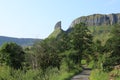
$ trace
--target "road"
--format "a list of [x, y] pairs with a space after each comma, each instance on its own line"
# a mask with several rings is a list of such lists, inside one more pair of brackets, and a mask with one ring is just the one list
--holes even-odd
[[90, 72], [91, 74], [91, 69], [87, 68], [85, 68], [80, 74], [73, 76], [74, 77], [70, 80], [89, 80]]

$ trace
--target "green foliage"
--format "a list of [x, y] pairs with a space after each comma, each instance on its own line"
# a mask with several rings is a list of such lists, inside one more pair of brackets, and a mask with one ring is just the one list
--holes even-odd
[[109, 76], [114, 78], [116, 80], [120, 80], [120, 69], [118, 69], [114, 70], [116, 69], [112, 70], [109, 74]]
[[[7, 43], [2, 46], [0, 50], [0, 80], [70, 80], [71, 77], [76, 73], [80, 72], [82, 69], [81, 65], [89, 65], [87, 66], [94, 69], [96, 69], [92, 71], [90, 78], [92, 80], [108, 80], [108, 73], [103, 71], [108, 69], [108, 72], [112, 68], [113, 68], [114, 65], [119, 64], [120, 57], [119, 52], [120, 52], [119, 48], [120, 40], [119, 33], [120, 29], [119, 25], [116, 25], [116, 29], [113, 29], [112, 34], [113, 32], [112, 36], [110, 33], [111, 31], [111, 27], [88, 27], [83, 23], [79, 23], [81, 24], [76, 24], [73, 28], [69, 33], [61, 31], [60, 29], [56, 30], [49, 38], [42, 40], [44, 41], [36, 42], [33, 46], [25, 48], [24, 47], [24, 52], [21, 47], [14, 43]], [[118, 80], [120, 79], [117, 76]], [[23, 67], [23, 63], [24, 61], [24, 65]]]
[[18, 70], [20, 69], [16, 70], [7, 66], [0, 66], [0, 80], [64, 80], [68, 79], [69, 80], [71, 77], [72, 76], [76, 73], [78, 72], [76, 71], [74, 71], [74, 70], [70, 72], [66, 71], [63, 67], [61, 68], [63, 69], [59, 70], [56, 68], [50, 68], [50, 67], [46, 69], [47, 70], [43, 72], [43, 71], [39, 69], [35, 70], [29, 69], [31, 70], [27, 70], [25, 73], [23, 70]]
[[52, 39], [46, 39], [41, 42], [34, 45], [32, 49], [35, 54], [38, 55], [36, 57], [37, 65], [36, 63], [37, 67], [43, 68], [42, 69], [44, 70], [49, 67], [51, 66], [52, 67], [58, 67], [59, 68], [61, 60], [61, 58], [58, 54], [59, 50], [57, 49], [58, 47], [58, 45], [56, 45], [57, 43], [54, 39], [50, 38]]
[[56, 38], [59, 34], [63, 32], [63, 30], [62, 30], [58, 28], [54, 30], [48, 37], [49, 38]]
[[87, 64], [86, 60], [82, 59], [84, 60], [81, 60], [81, 64], [83, 65]]
[[83, 23], [79, 23], [81, 24], [76, 24], [70, 34], [70, 40], [71, 38], [70, 42], [71, 44], [71, 48], [73, 48], [76, 52], [70, 55], [75, 56], [71, 58], [73, 59], [73, 60], [77, 65], [79, 63], [80, 64], [82, 58], [83, 58], [83, 54], [84, 55], [86, 55], [86, 56], [84, 56], [85, 58], [87, 55], [87, 54], [88, 52], [89, 54], [91, 43], [92, 45], [92, 36], [86, 25]]
[[[113, 43], [113, 52], [111, 56], [119, 56], [120, 58], [120, 24], [116, 24], [114, 28], [113, 29], [112, 34], [113, 32], [113, 37], [112, 38], [114, 42]], [[119, 62], [120, 62], [120, 60], [116, 61]]]
[[100, 79], [105, 80], [111, 80], [109, 79], [116, 80], [120, 80], [120, 70], [113, 70], [110, 72], [109, 73], [107, 72], [102, 71], [98, 69], [94, 69], [96, 70], [92, 70], [90, 77], [90, 80], [102, 80]]
[[104, 80], [108, 80], [109, 78], [109, 77], [108, 73], [100, 71], [101, 70], [96, 69], [92, 71], [90, 76], [90, 80], [102, 80], [100, 79]]
[[104, 46], [107, 40], [111, 37], [110, 33], [113, 27], [114, 26], [108, 26], [110, 25], [106, 26], [91, 26], [87, 28], [93, 33], [91, 34], [95, 37], [93, 37], [93, 41], [96, 42], [97, 40], [101, 41], [103, 46]]
[[0, 52], [0, 58], [1, 64], [5, 64], [16, 69], [22, 68], [22, 65], [24, 61], [24, 54], [25, 54], [20, 46], [15, 43], [6, 43], [1, 47]]
[[112, 36], [107, 42], [105, 46], [106, 50], [106, 52], [110, 52], [109, 53], [104, 63], [104, 68], [108, 71], [109, 71], [113, 69], [113, 66], [120, 64], [120, 25], [118, 24], [116, 24], [112, 30], [112, 35], [111, 33]]
[[95, 65], [96, 65], [94, 60], [91, 60], [88, 65], [88, 68], [94, 69]]

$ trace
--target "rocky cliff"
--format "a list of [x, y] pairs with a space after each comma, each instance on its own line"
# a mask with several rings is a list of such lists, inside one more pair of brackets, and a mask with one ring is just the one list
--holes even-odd
[[55, 24], [55, 28], [53, 29], [61, 29], [61, 21], [60, 21]]
[[60, 21], [56, 23], [54, 29], [54, 31], [47, 37], [50, 38], [54, 38], [58, 36], [61, 32], [64, 32], [61, 27], [61, 21]]
[[70, 26], [70, 27], [74, 27], [74, 25], [79, 23], [82, 22], [86, 23], [88, 26], [97, 26], [108, 25], [112, 25], [118, 23], [120, 23], [120, 13], [116, 14], [107, 14], [109, 15], [103, 14], [95, 14], [87, 16], [83, 16], [78, 18], [74, 20]]

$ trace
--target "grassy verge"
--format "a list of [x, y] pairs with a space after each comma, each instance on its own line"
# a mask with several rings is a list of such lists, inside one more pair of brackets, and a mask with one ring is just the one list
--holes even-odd
[[90, 80], [108, 80], [108, 74], [97, 69], [93, 70], [92, 70], [90, 77]]
[[41, 70], [26, 70], [28, 71], [20, 70], [16, 70], [9, 68], [11, 67], [5, 66], [0, 66], [0, 80], [70, 80], [70, 78], [76, 74], [77, 72], [78, 74], [78, 70], [74, 70], [70, 71], [63, 69], [59, 70], [56, 68], [49, 68], [44, 72]]
[[114, 70], [110, 72], [104, 72], [98, 69], [94, 69], [94, 71], [93, 69], [90, 76], [90, 80], [120, 80], [120, 70]]

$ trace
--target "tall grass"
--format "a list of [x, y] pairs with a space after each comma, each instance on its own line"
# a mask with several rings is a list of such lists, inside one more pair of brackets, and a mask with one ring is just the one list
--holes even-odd
[[96, 70], [92, 70], [90, 77], [90, 80], [120, 80], [120, 70], [114, 70], [110, 72], [105, 72], [98, 69], [94, 69]]
[[92, 71], [90, 76], [90, 80], [108, 80], [109, 79], [108, 74], [108, 73], [101, 71], [97, 69], [96, 69]]
[[73, 70], [69, 72], [65, 67], [66, 67], [66, 65], [63, 69], [63, 67], [59, 70], [56, 68], [49, 68], [44, 71], [40, 70], [41, 69], [36, 70], [32, 70], [32, 69], [26, 71], [22, 70], [15, 70], [7, 66], [0, 66], [0, 80], [69, 80], [77, 71], [78, 70]]

